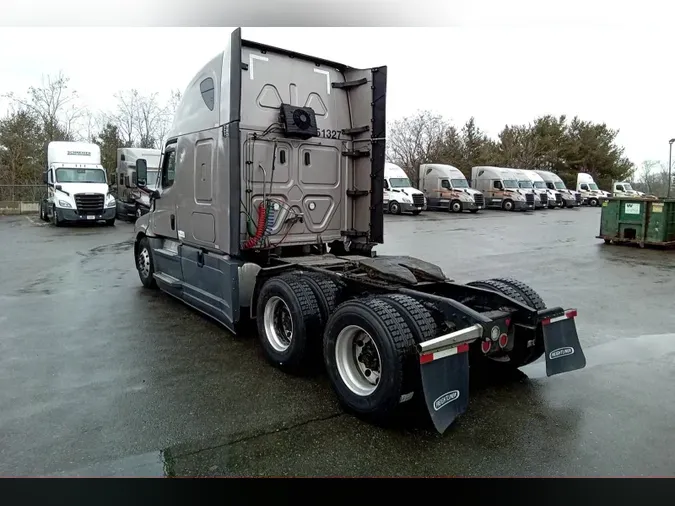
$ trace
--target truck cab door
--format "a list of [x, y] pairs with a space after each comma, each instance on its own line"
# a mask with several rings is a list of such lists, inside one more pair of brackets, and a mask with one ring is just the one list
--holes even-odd
[[384, 179], [383, 189], [383, 200], [384, 208], [388, 210], [388, 206], [390, 198], [390, 189], [389, 184], [387, 179]]
[[160, 198], [155, 200], [153, 216], [154, 222], [153, 230], [156, 235], [168, 238], [178, 239], [178, 229], [176, 217], [177, 216], [178, 190], [174, 185], [176, 177], [176, 170], [177, 166], [176, 153], [177, 141], [167, 144], [163, 158], [160, 181]]

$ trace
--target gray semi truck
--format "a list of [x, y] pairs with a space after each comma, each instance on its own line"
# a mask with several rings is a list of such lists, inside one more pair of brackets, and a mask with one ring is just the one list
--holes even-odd
[[[118, 148], [115, 178], [117, 217], [131, 222], [149, 211], [150, 205], [150, 192], [156, 189], [161, 155], [161, 150], [145, 148]], [[136, 161], [139, 157], [145, 160], [147, 170], [146, 179], [143, 186], [139, 187], [137, 183]]]
[[[506, 367], [521, 367], [545, 356], [548, 376], [582, 368], [586, 365], [575, 327], [576, 310], [547, 306], [532, 288], [508, 277], [462, 284], [447, 278], [439, 267], [409, 256], [377, 256], [375, 246], [384, 242], [383, 191], [385, 155], [387, 67], [360, 69], [242, 39], [239, 28], [233, 32], [225, 50], [206, 64], [190, 83], [177, 110], [170, 135], [164, 147], [158, 187], [153, 192], [150, 212], [136, 220], [134, 255], [139, 277], [144, 287], [160, 289], [213, 318], [237, 335], [245, 323], [255, 321], [261, 347], [270, 363], [290, 373], [301, 373], [319, 364], [324, 367], [335, 393], [347, 411], [376, 422], [396, 415], [401, 405], [421, 397], [437, 430], [442, 433], [468, 408], [469, 364], [495, 361]], [[140, 158], [136, 162], [139, 185], [146, 179], [147, 164]]]

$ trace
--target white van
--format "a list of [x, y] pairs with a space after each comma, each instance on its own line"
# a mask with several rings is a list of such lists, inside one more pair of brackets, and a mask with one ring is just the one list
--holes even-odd
[[564, 181], [556, 174], [550, 171], [538, 170], [534, 170], [533, 172], [539, 175], [543, 180], [547, 188], [552, 191], [556, 191], [561, 195], [562, 201], [562, 207], [567, 208], [571, 208], [580, 206], [582, 202], [582, 198], [580, 192], [572, 190], [566, 188]]
[[403, 212], [409, 212], [415, 215], [420, 214], [426, 205], [426, 200], [423, 192], [413, 187], [412, 184], [404, 170], [400, 166], [387, 162], [385, 164], [384, 191], [384, 210], [394, 214], [400, 214]]
[[477, 212], [485, 207], [483, 194], [479, 191], [471, 188], [463, 173], [456, 167], [445, 164], [421, 164], [419, 171], [419, 185], [425, 196], [428, 208], [447, 210], [458, 213], [464, 211]]
[[96, 221], [104, 221], [110, 226], [114, 225], [116, 216], [116, 199], [110, 192], [106, 172], [101, 163], [100, 147], [96, 144], [90, 143], [54, 141], [48, 144], [48, 166], [43, 175], [43, 181], [47, 186], [47, 197], [40, 202], [39, 211], [42, 220], [51, 222], [58, 226], [68, 222]]
[[581, 172], [583, 173], [578, 173], [577, 180], [577, 185], [576, 189], [581, 193], [583, 203], [592, 206], [598, 206], [611, 195], [607, 192], [601, 190], [595, 182], [590, 174]]
[[499, 208], [507, 211], [522, 210], [529, 210], [534, 209], [535, 201], [535, 194], [532, 192], [521, 192], [518, 180], [512, 169], [489, 166], [478, 166], [472, 167], [471, 180], [471, 187], [482, 192], [486, 204], [486, 208]]
[[563, 199], [561, 193], [557, 190], [548, 188], [543, 178], [535, 170], [521, 170], [520, 172], [531, 181], [535, 192], [537, 193], [543, 205], [542, 207], [546, 207], [550, 209], [560, 207], [563, 205]]

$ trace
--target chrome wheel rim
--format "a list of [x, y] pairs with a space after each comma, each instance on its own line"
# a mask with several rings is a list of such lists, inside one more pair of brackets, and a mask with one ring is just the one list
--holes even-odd
[[267, 340], [274, 349], [278, 352], [284, 352], [290, 347], [293, 336], [293, 324], [290, 311], [284, 300], [277, 296], [273, 296], [266, 302], [263, 318], [264, 327]]
[[143, 248], [139, 254], [138, 261], [138, 268], [140, 273], [143, 278], [147, 278], [150, 273], [150, 259], [149, 252], [147, 248]]
[[370, 395], [377, 389], [381, 377], [382, 363], [378, 347], [368, 332], [356, 325], [349, 325], [341, 330], [336, 340], [335, 355], [338, 372], [345, 386], [356, 395], [363, 397]]

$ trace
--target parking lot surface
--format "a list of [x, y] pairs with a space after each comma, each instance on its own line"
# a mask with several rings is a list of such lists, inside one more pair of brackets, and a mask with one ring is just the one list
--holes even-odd
[[442, 436], [431, 430], [423, 415], [386, 428], [372, 426], [342, 412], [324, 376], [299, 378], [283, 374], [266, 363], [253, 336], [233, 336], [217, 324], [169, 296], [142, 288], [134, 267], [131, 225], [56, 228], [26, 215], [0, 218], [0, 475], [112, 476], [233, 475], [426, 475], [501, 476], [672, 475], [675, 470], [675, 393], [670, 386], [675, 378], [675, 313], [672, 309], [675, 290], [675, 252], [606, 245], [596, 239], [600, 210], [584, 208], [520, 213], [485, 211], [473, 216], [429, 211], [419, 216], [385, 216], [385, 244], [376, 249], [381, 254], [410, 254], [438, 264], [450, 278], [463, 282], [500, 276], [516, 277], [537, 289], [549, 306], [577, 307], [577, 328], [589, 362], [586, 369], [547, 379], [542, 362], [534, 363], [512, 377], [474, 383], [469, 411]]

